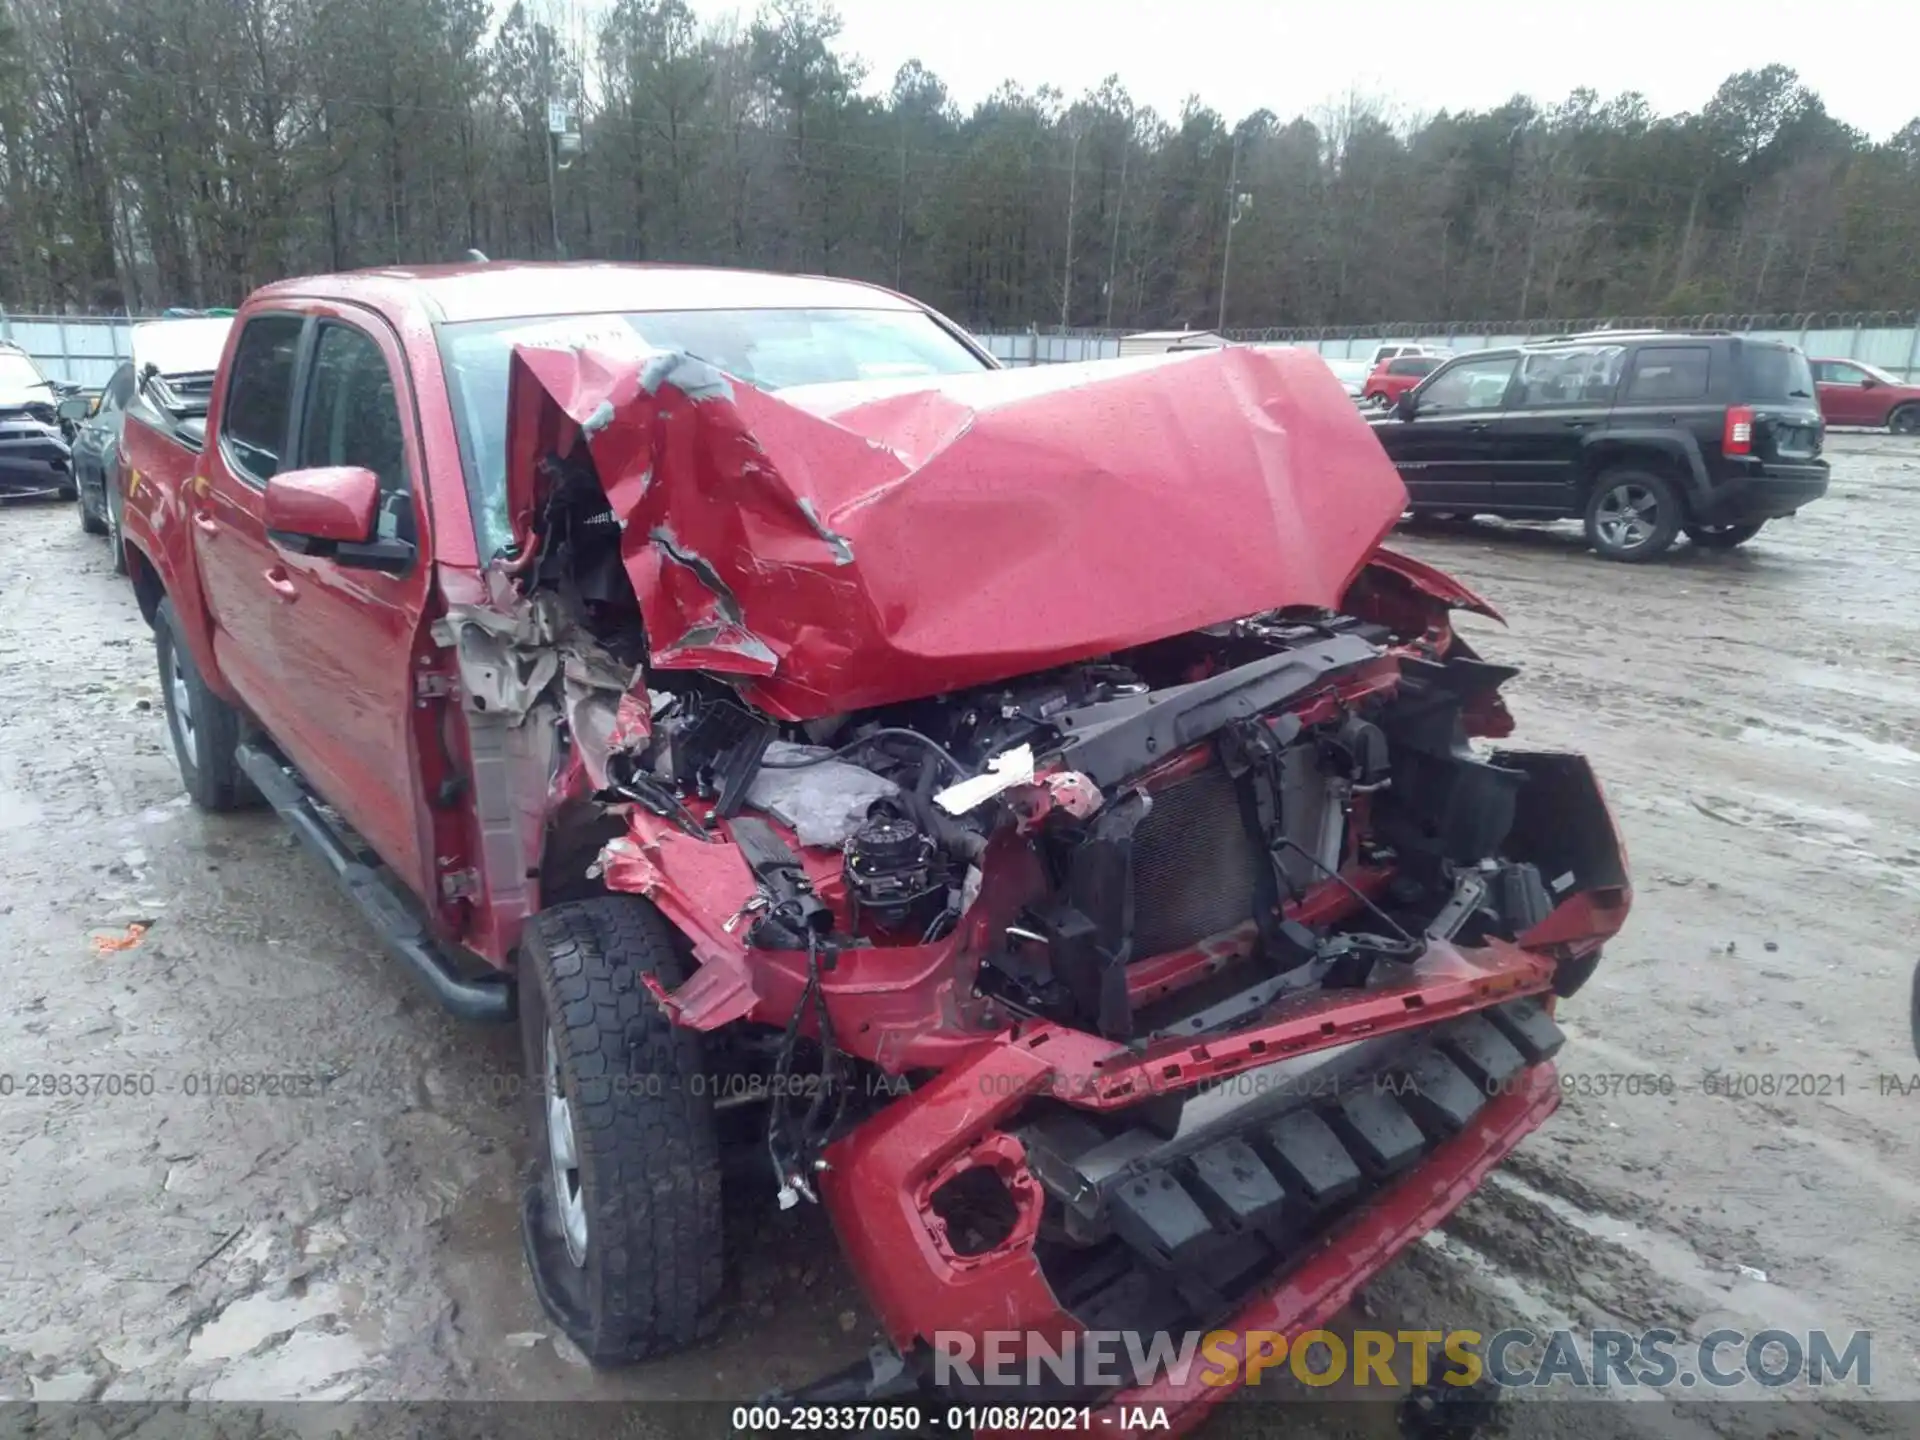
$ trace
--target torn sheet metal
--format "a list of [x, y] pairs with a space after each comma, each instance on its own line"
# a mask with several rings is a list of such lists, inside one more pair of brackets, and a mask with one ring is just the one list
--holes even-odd
[[[817, 758], [832, 753], [820, 748], [775, 742], [768, 746], [763, 765], [747, 789], [744, 802], [794, 830], [801, 845], [839, 849], [867, 818], [873, 803], [899, 795], [898, 785], [862, 767], [838, 760]], [[791, 761], [813, 757], [816, 763], [794, 767]]]
[[544, 700], [557, 707], [566, 719], [574, 748], [594, 790], [607, 785], [606, 761], [610, 751], [644, 744], [650, 733], [650, 707], [642, 669], [624, 665], [567, 618], [561, 599], [550, 592], [539, 592], [525, 600], [513, 600], [507, 610], [471, 604], [453, 604], [431, 632], [439, 644], [453, 648], [465, 702], [471, 710], [519, 727]]
[[557, 598], [539, 594], [508, 613], [477, 605], [451, 605], [446, 616], [433, 624], [432, 636], [441, 646], [454, 648], [457, 669], [469, 706], [520, 723], [560, 673], [561, 660], [557, 642], [567, 626], [559, 615]]
[[1332, 607], [1405, 505], [1405, 490], [1365, 422], [1317, 356], [1237, 347], [1154, 358], [761, 392], [689, 357], [648, 350], [631, 333], [588, 344], [521, 344], [511, 363], [507, 464], [510, 514], [518, 543], [532, 543], [543, 456], [566, 453], [584, 435], [622, 530], [622, 555], [653, 642], [652, 664], [736, 676], [747, 699], [779, 719], [810, 719], [1010, 678], [1285, 605]]

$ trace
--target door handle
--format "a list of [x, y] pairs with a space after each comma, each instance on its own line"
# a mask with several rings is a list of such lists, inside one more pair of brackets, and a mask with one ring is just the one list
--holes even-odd
[[1471, 432], [1482, 432], [1489, 428], [1490, 422], [1484, 421], [1475, 421], [1468, 424], [1466, 428]]
[[1580, 429], [1590, 428], [1594, 422], [1590, 420], [1578, 419], [1567, 419], [1562, 422], [1567, 428]]
[[192, 513], [193, 524], [205, 534], [214, 535], [218, 533], [219, 527], [217, 523], [207, 511], [197, 510]]
[[288, 601], [296, 600], [300, 592], [285, 570], [277, 566], [268, 569], [263, 573], [270, 588], [281, 598]]

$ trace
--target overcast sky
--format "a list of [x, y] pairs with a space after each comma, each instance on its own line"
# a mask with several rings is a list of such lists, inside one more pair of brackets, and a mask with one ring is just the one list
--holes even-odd
[[[1609, 96], [1637, 89], [1662, 113], [1699, 109], [1727, 74], [1777, 61], [1793, 66], [1838, 118], [1882, 140], [1920, 113], [1920, 0], [1870, 0], [1861, 6], [1790, 4], [1772, 0], [1379, 0], [1090, 0], [837, 0], [845, 46], [869, 63], [871, 88], [884, 89], [901, 62], [917, 57], [940, 76], [961, 106], [969, 108], [1009, 77], [1030, 88], [1050, 82], [1072, 99], [1115, 72], [1134, 98], [1171, 118], [1193, 93], [1234, 121], [1263, 106], [1287, 120], [1353, 91], [1385, 101], [1401, 119], [1449, 108], [1487, 108], [1520, 91], [1551, 102], [1584, 85]], [[753, 13], [752, 0], [689, 0], [703, 17]]]

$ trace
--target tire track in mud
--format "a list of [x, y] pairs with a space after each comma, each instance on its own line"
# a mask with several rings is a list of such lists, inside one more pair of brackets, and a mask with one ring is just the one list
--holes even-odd
[[[1767, 528], [1745, 554], [1689, 556], [1633, 568], [1594, 561], [1564, 528], [1498, 527], [1391, 541], [1460, 576], [1506, 614], [1511, 627], [1468, 621], [1477, 651], [1522, 672], [1507, 688], [1522, 738], [1586, 751], [1614, 803], [1637, 887], [1634, 914], [1587, 989], [1562, 1007], [1571, 1042], [1560, 1058], [1563, 1077], [1661, 1071], [1676, 1082], [1672, 1098], [1568, 1095], [1560, 1111], [1459, 1214], [1438, 1246], [1424, 1247], [1402, 1270], [1435, 1279], [1425, 1303], [1504, 1306], [1547, 1303], [1579, 1320], [1582, 1305], [1680, 1329], [1723, 1292], [1738, 1263], [1768, 1273], [1737, 1296], [1754, 1321], [1875, 1330], [1875, 1393], [1920, 1397], [1920, 1373], [1904, 1340], [1920, 1323], [1909, 1276], [1920, 1228], [1920, 1097], [1882, 1091], [1877, 1077], [1918, 1070], [1907, 1033], [1907, 989], [1920, 948], [1920, 764], [1912, 718], [1920, 700], [1920, 617], [1911, 580], [1920, 556], [1920, 445], [1844, 436], [1833, 441], [1834, 491], [1790, 525]], [[1826, 1092], [1776, 1097], [1707, 1094], [1706, 1072], [1737, 1075], [1812, 1074]], [[1838, 1433], [1900, 1433], [1844, 1396], [1823, 1395], [1818, 1415]], [[1706, 1433], [1757, 1433], [1750, 1406], [1728, 1406]]]

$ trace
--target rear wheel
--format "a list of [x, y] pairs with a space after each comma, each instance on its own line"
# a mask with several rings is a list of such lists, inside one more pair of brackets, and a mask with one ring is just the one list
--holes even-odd
[[1595, 481], [1586, 512], [1585, 523], [1587, 541], [1603, 558], [1632, 563], [1654, 559], [1669, 549], [1680, 531], [1681, 504], [1668, 480], [1650, 471], [1631, 469], [1608, 470]]
[[203, 810], [218, 812], [243, 808], [255, 802], [258, 794], [239, 768], [235, 755], [240, 737], [240, 718], [235, 710], [208, 688], [182, 638], [180, 622], [170, 599], [161, 599], [155, 615], [155, 639], [164, 708], [183, 784], [192, 801]]
[[1897, 434], [1920, 434], [1920, 404], [1907, 404], [1894, 411], [1889, 418], [1889, 430]]
[[1690, 524], [1685, 527], [1685, 533], [1695, 546], [1708, 549], [1732, 549], [1746, 542], [1759, 533], [1765, 522], [1713, 526]]
[[549, 1316], [595, 1365], [617, 1365], [680, 1349], [713, 1332], [723, 1271], [719, 1152], [698, 1034], [673, 1025], [646, 989], [643, 976], [674, 987], [684, 972], [665, 919], [647, 902], [631, 896], [608, 896], [558, 905], [537, 915], [527, 928], [520, 967], [518, 997], [533, 1153], [532, 1174], [523, 1198], [523, 1242], [537, 1291]]

